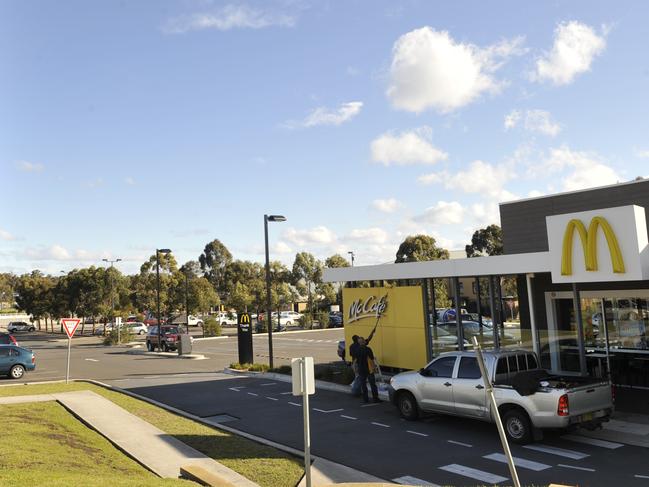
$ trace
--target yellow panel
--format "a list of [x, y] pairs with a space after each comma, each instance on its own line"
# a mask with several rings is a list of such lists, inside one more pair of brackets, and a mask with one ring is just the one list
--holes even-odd
[[370, 344], [380, 365], [408, 369], [418, 369], [426, 365], [426, 342], [422, 290], [421, 286], [409, 286], [389, 288], [343, 288], [343, 318], [347, 351], [352, 343], [351, 336], [356, 335], [368, 337], [377, 322], [377, 310], [386, 305], [378, 321], [377, 330]]

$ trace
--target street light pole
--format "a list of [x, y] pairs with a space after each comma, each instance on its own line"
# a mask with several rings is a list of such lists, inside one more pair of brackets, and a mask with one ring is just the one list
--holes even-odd
[[161, 351], [162, 349], [161, 334], [161, 324], [160, 301], [160, 284], [159, 261], [159, 256], [161, 253], [166, 254], [170, 253], [172, 251], [169, 249], [156, 249], [156, 279], [157, 301], [157, 316], [158, 338], [158, 350]]
[[[115, 326], [114, 319], [115, 321], [114, 312], [114, 281], [113, 274], [112, 270], [115, 263], [119, 262], [123, 259], [119, 258], [112, 260], [103, 258], [102, 261], [105, 262], [110, 263], [110, 283], [111, 305], [111, 322]], [[120, 344], [120, 331], [118, 326], [117, 331], [117, 343]]]
[[267, 324], [268, 341], [269, 349], [269, 367], [273, 369], [272, 329], [273, 325], [271, 319], [271, 290], [270, 267], [269, 255], [268, 232], [268, 222], [282, 222], [287, 220], [283, 215], [268, 215], [264, 214], [265, 258], [266, 280], [266, 316], [265, 320]]
[[355, 253], [353, 251], [349, 251], [347, 252], [351, 257], [351, 267], [354, 267], [354, 261]]

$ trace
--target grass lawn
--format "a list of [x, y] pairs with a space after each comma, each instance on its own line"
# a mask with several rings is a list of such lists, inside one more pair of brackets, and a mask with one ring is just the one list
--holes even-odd
[[[212, 428], [174, 414], [150, 404], [120, 393], [87, 383], [73, 382], [67, 385], [60, 383], [12, 386], [0, 387], [0, 396], [9, 396], [39, 394], [80, 390], [91, 390], [105, 397], [126, 410], [147, 421], [169, 434], [218, 461], [258, 484], [265, 487], [294, 487], [303, 475], [303, 468], [301, 460], [275, 449], [229, 433]], [[64, 443], [57, 449], [51, 448], [40, 452], [40, 456], [50, 456], [55, 459], [58, 449], [64, 448]], [[3, 415], [6, 408], [11, 406], [0, 406]], [[4, 445], [19, 445], [20, 443], [8, 442]], [[66, 485], [83, 485], [83, 483], [69, 483]], [[29, 415], [31, 420], [41, 417]], [[40, 485], [32, 482], [22, 485]]]
[[161, 479], [118, 450], [102, 436], [87, 427], [56, 402], [5, 405], [0, 408], [5, 426], [2, 434], [4, 447], [0, 460], [0, 486], [34, 486], [38, 485], [67, 486], [83, 485], [88, 486], [150, 486], [197, 485], [187, 481], [172, 479]]

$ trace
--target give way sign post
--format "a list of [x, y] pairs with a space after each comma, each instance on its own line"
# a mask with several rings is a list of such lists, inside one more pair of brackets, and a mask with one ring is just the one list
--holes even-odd
[[75, 332], [81, 320], [77, 318], [63, 318], [62, 321], [63, 327], [68, 337], [67, 367], [66, 368], [66, 385], [69, 381], [70, 358], [71, 346], [71, 339]]

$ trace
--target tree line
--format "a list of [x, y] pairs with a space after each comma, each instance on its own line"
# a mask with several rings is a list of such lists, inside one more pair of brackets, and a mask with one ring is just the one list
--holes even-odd
[[[44, 321], [46, 329], [64, 316], [101, 317], [104, 322], [110, 320], [113, 307], [115, 317], [148, 312], [155, 316], [157, 307], [156, 258], [154, 254], [141, 265], [138, 274], [125, 275], [116, 267], [92, 266], [73, 270], [59, 276], [47, 275], [37, 270], [19, 276], [9, 273], [0, 273], [0, 297], [6, 302], [6, 296], [13, 296], [17, 308], [31, 315], [39, 325]], [[204, 313], [222, 304], [228, 309], [258, 312], [265, 309], [266, 297], [265, 267], [260, 263], [236, 259], [220, 240], [216, 239], [206, 244], [197, 260], [191, 260], [179, 266], [172, 253], [159, 254], [160, 296], [161, 315], [169, 316], [186, 309], [189, 314]], [[351, 264], [338, 253], [322, 261], [308, 252], [298, 252], [290, 268], [278, 261], [270, 262], [271, 286], [271, 302], [273, 309], [285, 309], [295, 302], [306, 302], [307, 314], [311, 319], [317, 311], [328, 309], [329, 305], [340, 302], [341, 289], [336, 285], [321, 281], [324, 267], [346, 267]], [[406, 237], [397, 250], [395, 262], [408, 262], [449, 258], [448, 250], [438, 247], [434, 238], [426, 234]], [[471, 244], [466, 247], [467, 256], [502, 254], [501, 228], [493, 225], [475, 232]], [[438, 296], [448, 295], [444, 280], [436, 280]]]

